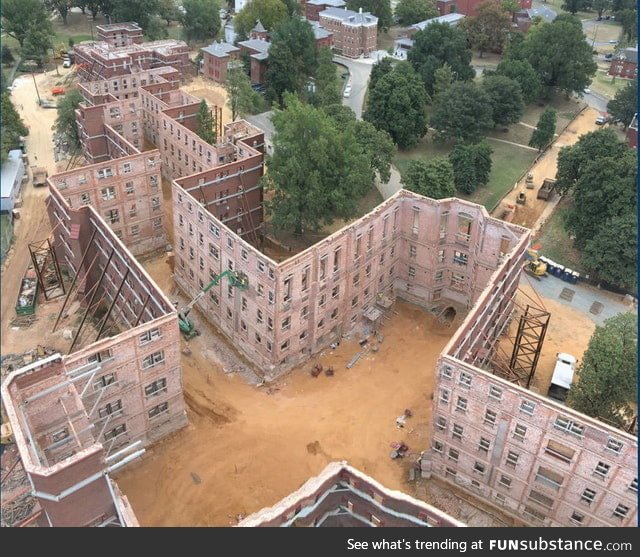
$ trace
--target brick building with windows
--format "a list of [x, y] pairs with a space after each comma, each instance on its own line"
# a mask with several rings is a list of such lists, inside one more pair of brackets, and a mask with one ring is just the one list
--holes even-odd
[[608, 74], [612, 76], [621, 77], [627, 79], [637, 79], [638, 70], [637, 69], [637, 47], [626, 48], [621, 52], [611, 62]]
[[219, 83], [225, 83], [228, 69], [233, 66], [242, 67], [242, 63], [239, 58], [240, 48], [224, 42], [214, 42], [211, 45], [201, 48], [203, 55], [201, 71], [203, 75]]
[[337, 9], [344, 8], [347, 3], [343, 0], [307, 0], [304, 5], [304, 14], [307, 20], [318, 22], [320, 18], [319, 17], [319, 13], [331, 7]]
[[377, 28], [378, 18], [368, 12], [355, 12], [350, 10], [331, 7], [319, 12], [319, 22], [321, 27], [333, 34], [333, 46], [338, 52], [347, 57], [356, 58], [362, 56], [368, 57], [377, 48]]

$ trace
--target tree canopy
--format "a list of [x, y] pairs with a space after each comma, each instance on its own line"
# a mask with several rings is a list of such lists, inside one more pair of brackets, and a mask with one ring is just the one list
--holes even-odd
[[481, 85], [482, 89], [487, 93], [491, 103], [494, 125], [506, 126], [518, 122], [522, 116], [524, 111], [524, 104], [519, 83], [511, 78], [501, 75], [491, 75], [484, 78]]
[[234, 28], [239, 37], [246, 38], [259, 20], [267, 31], [273, 31], [277, 25], [285, 21], [289, 18], [287, 7], [282, 0], [250, 0], [238, 14], [234, 18]]
[[331, 224], [335, 218], [351, 218], [356, 214], [357, 202], [371, 186], [372, 175], [369, 160], [355, 139], [351, 126], [341, 130], [323, 110], [301, 102], [295, 95], [287, 93], [284, 98], [284, 109], [276, 111], [272, 118], [275, 129], [273, 154], [267, 160], [269, 171], [263, 179], [272, 197], [266, 206], [275, 229], [289, 230], [299, 234], [319, 229], [323, 224]]
[[216, 143], [217, 135], [217, 124], [216, 119], [209, 108], [206, 101], [203, 99], [200, 103], [198, 111], [196, 115], [197, 121], [197, 125], [196, 132], [198, 136], [208, 143], [212, 145]]
[[626, 87], [616, 92], [614, 99], [610, 100], [607, 105], [607, 109], [613, 121], [622, 123], [625, 129], [628, 127], [637, 111], [636, 101], [637, 97], [637, 81], [634, 79], [629, 81]]
[[378, 129], [386, 131], [400, 148], [405, 149], [411, 147], [425, 134], [427, 129], [426, 124], [425, 105], [428, 99], [421, 81], [408, 62], [398, 62], [393, 69], [378, 79], [373, 89], [370, 88], [367, 107], [363, 116], [364, 120], [372, 123]]
[[7, 156], [8, 151], [19, 147], [20, 141], [19, 137], [28, 135], [28, 130], [19, 115], [14, 106], [8, 93], [1, 94], [0, 117], [1, 159], [3, 163]]
[[541, 115], [538, 121], [536, 128], [533, 132], [529, 142], [529, 146], [542, 150], [551, 143], [555, 135], [556, 123], [556, 112], [552, 109], [546, 109]]
[[2, 27], [4, 32], [18, 41], [21, 47], [23, 46], [28, 34], [34, 30], [38, 30], [47, 34], [53, 34], [48, 12], [40, 0], [3, 0], [0, 4], [0, 14], [2, 18]]
[[636, 414], [637, 396], [637, 316], [627, 311], [606, 320], [603, 326], [597, 326], [577, 371], [577, 379], [573, 384], [567, 400], [569, 406], [592, 417], [605, 420], [618, 427], [626, 427]]
[[443, 96], [450, 87], [454, 80], [453, 72], [447, 62], [444, 65], [436, 70], [434, 76], [434, 83], [432, 99], [435, 103]]
[[488, 142], [484, 140], [476, 144], [471, 144], [457, 143], [452, 151], [449, 155], [449, 161], [451, 162], [454, 174], [454, 181], [456, 189], [466, 194], [471, 194], [478, 187], [484, 185], [488, 182], [492, 165], [492, 161], [491, 156], [493, 151]]
[[462, 22], [462, 27], [466, 32], [468, 39], [472, 46], [480, 52], [480, 58], [486, 51], [501, 53], [503, 49], [511, 29], [512, 16], [503, 6], [493, 0], [486, 0], [477, 7], [477, 16], [465, 18]]
[[290, 18], [277, 27], [271, 36], [271, 45], [269, 51], [269, 63], [267, 67], [265, 80], [267, 89], [267, 98], [278, 103], [282, 102], [283, 96], [286, 91], [302, 94], [308, 85], [311, 77], [315, 75], [318, 63], [314, 34], [311, 25], [305, 20], [297, 18]]
[[79, 138], [75, 112], [79, 105], [84, 99], [79, 90], [74, 88], [68, 91], [57, 103], [57, 115], [55, 123], [55, 130], [59, 133], [67, 140], [70, 146], [77, 150], [82, 147]]
[[160, 0], [159, 4], [158, 13], [159, 17], [166, 22], [168, 27], [172, 21], [181, 21], [182, 15], [178, 8], [176, 0]]
[[164, 22], [159, 15], [154, 15], [150, 17], [144, 34], [147, 40], [153, 41], [158, 40], [166, 39], [168, 36], [168, 31], [166, 26]]
[[525, 60], [503, 59], [498, 65], [496, 69], [496, 73], [510, 78], [518, 82], [520, 86], [523, 100], [527, 104], [534, 102], [540, 97], [542, 90], [542, 84], [538, 75], [529, 62]]
[[347, 0], [347, 7], [351, 10], [358, 12], [361, 7], [363, 12], [370, 12], [378, 18], [378, 28], [384, 31], [390, 28], [392, 24], [392, 12], [390, 0]]
[[414, 43], [408, 54], [408, 59], [422, 79], [428, 94], [432, 96], [435, 79], [435, 71], [446, 63], [450, 66], [456, 80], [465, 81], [475, 78], [475, 72], [470, 64], [472, 55], [467, 46], [467, 39], [463, 30], [444, 23], [434, 23], [417, 32], [413, 36]]
[[431, 127], [435, 128], [437, 140], [448, 140], [452, 139], [473, 142], [477, 142], [483, 134], [494, 126], [492, 104], [491, 99], [484, 89], [478, 86], [473, 82], [456, 82], [451, 85], [446, 94], [440, 97], [434, 107], [430, 122]]
[[44, 4], [47, 9], [51, 11], [56, 11], [60, 16], [63, 21], [63, 25], [67, 25], [67, 19], [69, 11], [76, 3], [75, 1], [71, 0], [44, 0]]
[[159, 0], [138, 0], [134, 1], [128, 0], [113, 0], [113, 18], [120, 22], [126, 22], [135, 21], [145, 31], [152, 16], [158, 13], [159, 7]]
[[402, 178], [403, 183], [405, 188], [421, 195], [435, 199], [441, 199], [455, 196], [454, 175], [452, 166], [447, 158], [441, 157], [437, 157], [430, 160], [412, 160]]
[[394, 64], [391, 57], [385, 57], [380, 60], [376, 62], [372, 65], [372, 69], [370, 74], [368, 86], [370, 90], [374, 88], [381, 77], [390, 72], [393, 68]]
[[252, 89], [250, 80], [248, 76], [242, 68], [230, 68], [227, 72], [227, 77], [224, 85], [228, 95], [227, 101], [232, 113], [232, 120], [235, 120], [246, 115], [261, 112], [264, 104], [263, 99], [260, 94]]
[[577, 26], [566, 20], [561, 21], [557, 20], [551, 23], [543, 23], [536, 27], [535, 32], [530, 32], [525, 39], [523, 46], [526, 58], [539, 75], [543, 85], [549, 89], [556, 88], [568, 94], [575, 92], [582, 92], [589, 84], [598, 67], [593, 59], [592, 49], [583, 32], [581, 25]]
[[310, 96], [311, 102], [317, 106], [333, 105], [340, 102], [341, 98], [341, 82], [337, 74], [331, 50], [327, 47], [323, 47], [317, 51], [317, 67], [314, 77], [314, 84], [315, 88]]
[[399, 24], [406, 26], [439, 16], [434, 0], [399, 0], [395, 8], [394, 14], [397, 19]]
[[183, 27], [183, 35], [186, 41], [202, 41], [214, 39], [220, 31], [221, 25], [219, 14], [219, 4], [218, 0], [182, 0], [182, 5], [184, 12], [181, 19]]

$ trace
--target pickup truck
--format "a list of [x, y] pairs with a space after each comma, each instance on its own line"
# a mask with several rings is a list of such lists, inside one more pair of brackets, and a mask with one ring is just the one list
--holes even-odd
[[34, 187], [45, 186], [47, 181], [48, 173], [45, 167], [32, 166], [31, 168], [33, 177], [33, 183]]
[[550, 385], [548, 391], [548, 396], [562, 402], [566, 401], [573, 380], [576, 363], [576, 358], [570, 354], [564, 353], [558, 353]]

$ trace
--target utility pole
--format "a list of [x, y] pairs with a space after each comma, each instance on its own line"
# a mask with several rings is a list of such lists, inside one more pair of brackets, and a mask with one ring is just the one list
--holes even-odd
[[38, 99], [38, 105], [41, 106], [41, 100], [38, 89], [34, 73], [32, 71], [32, 76], [36, 92]]

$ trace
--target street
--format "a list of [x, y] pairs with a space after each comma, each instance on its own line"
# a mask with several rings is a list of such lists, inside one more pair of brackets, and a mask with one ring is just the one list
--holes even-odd
[[349, 79], [352, 87], [350, 96], [343, 99], [343, 104], [351, 108], [355, 113], [357, 118], [361, 120], [364, 100], [372, 67], [374, 60], [363, 60], [351, 59], [343, 56], [335, 55], [333, 59], [336, 63], [340, 64], [348, 68], [350, 75]]

